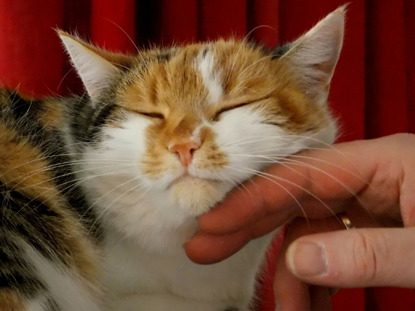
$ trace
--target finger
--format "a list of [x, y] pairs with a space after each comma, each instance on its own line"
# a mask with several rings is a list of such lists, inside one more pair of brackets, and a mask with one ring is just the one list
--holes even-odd
[[[309, 219], [297, 218], [290, 223], [287, 228], [287, 234], [279, 254], [274, 284], [274, 293], [276, 301], [282, 311], [297, 310], [330, 310], [331, 306], [331, 302], [330, 297], [338, 290], [331, 288], [316, 286], [309, 286], [303, 281], [294, 276], [288, 268], [286, 264], [285, 255], [290, 244], [295, 240], [302, 236], [323, 232], [330, 232], [336, 230], [345, 230], [344, 225], [339, 216], [322, 219]], [[354, 219], [352, 224], [370, 224], [369, 221], [362, 219], [358, 221]]]
[[[279, 274], [278, 278], [284, 286], [274, 286], [274, 294], [275, 300], [276, 310], [281, 311], [291, 311], [306, 310], [310, 310], [311, 306], [310, 295], [308, 289], [308, 285], [293, 277], [288, 274]], [[289, 289], [289, 291], [286, 290]]]
[[287, 236], [281, 249], [277, 261], [277, 268], [274, 277], [274, 295], [276, 310], [283, 311], [310, 310], [310, 297], [307, 284], [295, 277], [287, 268], [285, 261], [285, 254], [288, 243], [287, 240], [291, 238]]
[[287, 222], [287, 217], [283, 215], [277, 214], [271, 214], [273, 215], [266, 216], [254, 223], [249, 225], [241, 230], [239, 231], [243, 231], [253, 239], [255, 239], [272, 232], [276, 232], [280, 228]]
[[277, 260], [277, 267], [274, 280], [274, 294], [276, 302], [282, 311], [297, 310], [329, 310], [330, 302], [328, 300], [329, 295], [327, 289], [323, 289], [311, 288], [303, 281], [294, 276], [288, 268], [286, 264], [285, 255], [290, 244], [301, 236], [312, 234], [318, 232], [323, 232], [345, 228], [336, 216], [331, 218], [316, 220], [309, 220], [302, 218], [297, 218], [290, 223], [287, 227], [287, 232]]
[[186, 242], [184, 246], [187, 256], [194, 262], [201, 264], [209, 264], [216, 263], [232, 255], [242, 248], [246, 244], [250, 241], [250, 235], [243, 231], [241, 232], [237, 232], [227, 235], [211, 235], [203, 233], [199, 233], [190, 240]]
[[220, 261], [232, 255], [251, 240], [275, 231], [280, 225], [280, 219], [279, 215], [274, 215], [271, 217], [266, 217], [258, 221], [258, 222], [239, 231], [221, 235], [210, 234], [204, 232], [200, 232], [190, 239], [185, 245], [185, 249], [188, 256], [194, 262], [207, 264]]
[[299, 190], [295, 193], [289, 190], [276, 191], [275, 188], [285, 189], [285, 186], [280, 182], [278, 186], [267, 179], [255, 178], [254, 180], [247, 182], [241, 190], [237, 190], [231, 193], [225, 201], [217, 206], [208, 213], [200, 216], [198, 220], [201, 230], [212, 233], [219, 234], [240, 230], [241, 228], [253, 223], [271, 214], [275, 214], [275, 202], [279, 201], [282, 207], [279, 211], [281, 218], [291, 218], [295, 211], [293, 201], [298, 200], [295, 196], [300, 196]]
[[360, 229], [345, 231], [339, 231], [323, 234], [317, 234], [300, 238], [290, 245], [287, 254], [287, 264], [291, 272], [296, 276], [306, 282], [326, 286], [349, 287], [387, 286], [408, 287], [415, 287], [415, 281], [415, 250], [413, 246], [415, 242], [415, 228], [395, 228], [393, 229]]
[[373, 159], [373, 150], [370, 150], [368, 141], [362, 142], [357, 141], [335, 145], [335, 150], [329, 149], [302, 152], [295, 156], [294, 160], [290, 158], [282, 164], [278, 164], [271, 167], [266, 171], [267, 178], [257, 177], [229, 195], [227, 199], [208, 213], [199, 217], [199, 225], [205, 232], [219, 233], [235, 231], [248, 224], [254, 222], [268, 214], [285, 212], [290, 217], [304, 213], [320, 217], [331, 213], [323, 203], [317, 209], [314, 205], [303, 205], [301, 201], [306, 197], [318, 201], [342, 200], [352, 197], [365, 186], [376, 169], [376, 161], [368, 162], [364, 152], [371, 153], [370, 159]]

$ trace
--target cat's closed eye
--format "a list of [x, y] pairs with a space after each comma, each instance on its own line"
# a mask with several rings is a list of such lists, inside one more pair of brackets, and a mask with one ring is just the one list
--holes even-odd
[[248, 106], [246, 105], [253, 103], [251, 102], [243, 102], [245, 103], [241, 103], [229, 106], [224, 107], [217, 111], [214, 115], [212, 119], [214, 120], [212, 121], [218, 121], [220, 117], [220, 115], [228, 111], [236, 109], [241, 107]]
[[130, 112], [143, 116], [154, 119], [159, 119], [164, 120], [165, 118], [165, 117], [162, 113], [156, 112], [148, 112], [136, 110], [130, 109], [126, 109]]
[[265, 100], [270, 98], [270, 96], [265, 96], [265, 97], [258, 99], [252, 100], [223, 107], [217, 111], [214, 115], [212, 119], [214, 121], [218, 121], [221, 115], [222, 114], [228, 111], [232, 110], [249, 105]]

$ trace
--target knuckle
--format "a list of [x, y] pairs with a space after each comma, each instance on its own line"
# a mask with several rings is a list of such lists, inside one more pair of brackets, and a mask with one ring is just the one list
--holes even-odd
[[364, 232], [356, 231], [355, 234], [356, 235], [355, 240], [353, 251], [354, 256], [353, 261], [355, 269], [354, 270], [354, 275], [357, 280], [364, 280], [368, 282], [373, 281], [379, 278], [381, 271], [380, 271], [382, 266], [381, 263], [386, 258], [383, 256], [387, 255], [387, 249], [386, 251], [387, 244], [384, 239], [383, 235], [378, 235], [375, 237], [371, 235], [365, 234]]

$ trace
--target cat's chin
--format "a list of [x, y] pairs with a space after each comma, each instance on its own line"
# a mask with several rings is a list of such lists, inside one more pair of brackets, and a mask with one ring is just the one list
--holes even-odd
[[231, 188], [224, 183], [216, 180], [202, 179], [194, 176], [186, 175], [175, 181], [170, 187], [171, 195], [173, 200], [177, 206], [185, 210], [185, 212], [192, 216], [198, 216], [206, 212], [216, 204], [221, 201], [230, 189]]

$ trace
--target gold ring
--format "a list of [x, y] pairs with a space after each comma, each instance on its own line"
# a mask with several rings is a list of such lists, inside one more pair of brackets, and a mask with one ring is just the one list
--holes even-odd
[[338, 214], [338, 215], [340, 218], [342, 222], [346, 229], [347, 230], [349, 230], [355, 228], [352, 223], [348, 217], [345, 213], [341, 213], [343, 214]]

